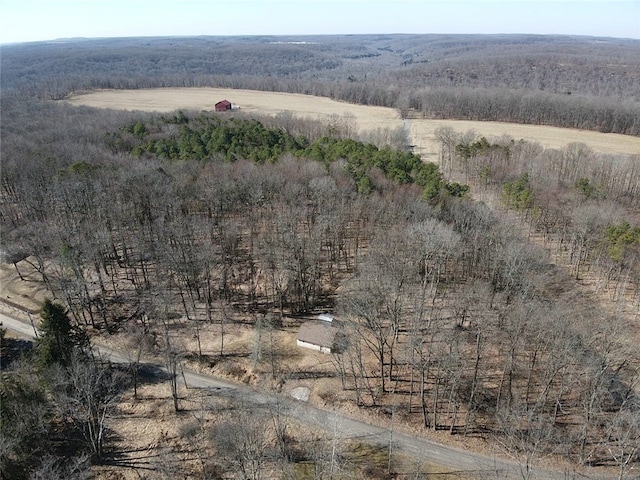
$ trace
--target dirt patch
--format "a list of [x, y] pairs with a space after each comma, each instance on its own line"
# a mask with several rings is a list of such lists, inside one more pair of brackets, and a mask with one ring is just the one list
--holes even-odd
[[640, 155], [640, 138], [616, 134], [534, 125], [458, 120], [433, 120], [421, 119], [403, 120], [398, 109], [350, 104], [316, 96], [275, 92], [211, 88], [163, 88], [139, 90], [105, 90], [71, 96], [65, 101], [73, 105], [134, 111], [171, 112], [179, 109], [212, 111], [219, 100], [226, 99], [243, 112], [266, 114], [288, 113], [302, 117], [327, 120], [336, 115], [352, 117], [359, 131], [370, 131], [382, 128], [393, 128], [404, 127], [408, 129], [416, 152], [426, 160], [437, 161], [439, 148], [434, 131], [441, 126], [449, 126], [460, 132], [475, 130], [477, 134], [492, 137], [508, 135], [517, 140], [521, 139], [538, 142], [548, 148], [561, 148], [572, 142], [584, 143], [598, 153]]
[[0, 264], [0, 311], [25, 321], [37, 321], [40, 309], [46, 298], [55, 299], [54, 295], [49, 291], [42, 280], [42, 276], [30, 264], [25, 261], [20, 261], [17, 270], [14, 265], [8, 264]]

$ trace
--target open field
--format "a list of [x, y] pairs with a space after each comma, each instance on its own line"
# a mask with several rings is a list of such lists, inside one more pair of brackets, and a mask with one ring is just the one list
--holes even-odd
[[290, 113], [299, 116], [326, 120], [335, 115], [346, 115], [354, 119], [359, 130], [366, 131], [382, 128], [396, 128], [404, 126], [409, 129], [412, 141], [418, 153], [426, 160], [437, 161], [438, 147], [434, 132], [438, 127], [449, 126], [460, 132], [475, 130], [477, 134], [489, 137], [508, 135], [516, 139], [536, 141], [549, 148], [561, 148], [572, 142], [581, 142], [601, 153], [632, 155], [640, 154], [640, 137], [534, 125], [458, 120], [435, 120], [423, 119], [403, 120], [398, 110], [390, 108], [365, 106], [335, 101], [328, 98], [286, 93], [212, 88], [165, 88], [161, 89], [121, 90], [105, 90], [75, 95], [65, 100], [71, 104], [101, 108], [163, 112], [168, 112], [180, 109], [191, 110], [213, 110], [215, 103], [226, 98], [243, 111], [264, 114]]

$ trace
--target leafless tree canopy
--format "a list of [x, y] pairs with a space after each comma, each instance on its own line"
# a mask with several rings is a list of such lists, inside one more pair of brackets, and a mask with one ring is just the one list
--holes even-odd
[[[237, 478], [296, 477], [291, 463], [311, 465], [314, 478], [337, 478], [353, 473], [338, 427], [325, 438], [296, 443], [278, 410], [214, 414], [204, 402], [198, 411], [180, 392], [181, 367], [187, 360], [209, 365], [228, 357], [227, 333], [233, 325], [249, 326], [254, 334], [246, 355], [264, 378], [247, 380], [279, 387], [297, 373], [284, 369], [276, 334], [291, 331], [298, 318], [329, 310], [342, 318], [344, 348], [327, 360], [341, 380], [341, 398], [419, 428], [485, 438], [518, 461], [522, 478], [534, 478], [541, 458], [558, 454], [576, 465], [615, 467], [619, 478], [632, 478], [640, 464], [640, 377], [637, 322], [640, 299], [640, 158], [597, 154], [579, 143], [555, 151], [517, 138], [480, 138], [472, 132], [438, 131], [440, 166], [416, 164], [406, 149], [405, 132], [373, 132], [370, 139], [348, 140], [354, 129], [349, 118], [335, 117], [327, 124], [281, 116], [256, 120], [237, 116], [219, 131], [202, 127], [219, 120], [193, 111], [164, 116], [77, 108], [42, 100], [86, 88], [204, 85], [246, 87], [319, 94], [362, 103], [402, 107], [407, 115], [502, 119], [638, 134], [638, 41], [590, 43], [572, 38], [542, 38], [542, 46], [555, 45], [558, 53], [546, 53], [529, 37], [466, 39], [453, 37], [385, 36], [359, 39], [334, 38], [305, 46], [198, 40], [210, 63], [159, 40], [152, 48], [168, 64], [153, 74], [135, 39], [71, 44], [74, 55], [59, 63], [60, 45], [2, 48], [2, 175], [0, 190], [0, 231], [3, 246], [18, 269], [29, 266], [67, 308], [73, 324], [98, 338], [124, 332], [136, 340], [123, 346], [136, 399], [142, 352], [156, 355], [167, 369], [174, 415], [193, 415], [180, 435], [191, 442], [189, 451], [203, 479], [234, 472]], [[111, 366], [74, 360], [56, 375], [19, 362], [2, 376], [2, 478], [81, 477], [88, 456], [99, 462], [108, 457], [109, 417], [127, 383]], [[55, 442], [52, 431], [68, 432], [87, 454], [61, 465], [58, 457], [33, 458]], [[201, 344], [202, 329], [214, 326], [221, 337], [215, 351]], [[166, 454], [153, 467], [168, 478], [175, 474], [175, 457]], [[265, 138], [231, 136], [231, 124]], [[272, 141], [276, 131], [289, 140], [287, 148]], [[189, 351], [182, 339], [193, 339], [196, 347]], [[211, 451], [225, 462], [210, 462]], [[326, 393], [328, 403], [339, 395]]]

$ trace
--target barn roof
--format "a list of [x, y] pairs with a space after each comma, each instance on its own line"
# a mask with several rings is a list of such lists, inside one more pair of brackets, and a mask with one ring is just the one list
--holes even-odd
[[338, 328], [333, 323], [320, 320], [311, 320], [306, 322], [300, 327], [297, 338], [298, 340], [315, 345], [328, 348], [332, 348], [338, 332]]

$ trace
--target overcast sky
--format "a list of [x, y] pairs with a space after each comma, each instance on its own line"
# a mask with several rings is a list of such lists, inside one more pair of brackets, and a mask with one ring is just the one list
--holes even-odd
[[633, 38], [640, 39], [640, 0], [318, 0], [4, 0], [0, 0], [0, 43], [37, 41], [76, 37], [228, 35], [283, 35], [391, 33], [510, 33], [569, 34]]

